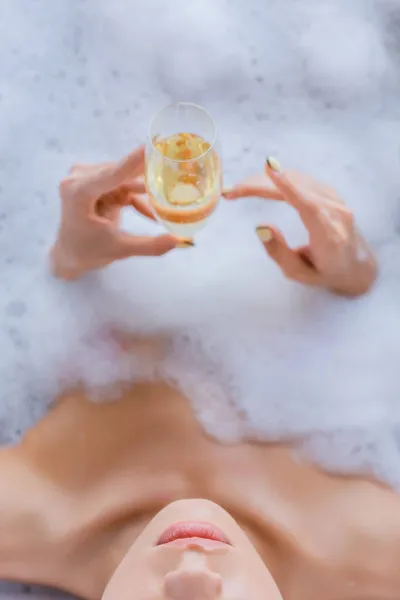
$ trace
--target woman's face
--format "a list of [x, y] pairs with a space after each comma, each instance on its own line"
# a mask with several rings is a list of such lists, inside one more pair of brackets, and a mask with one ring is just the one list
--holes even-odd
[[104, 600], [283, 600], [271, 575], [253, 546], [243, 531], [228, 513], [219, 506], [206, 500], [182, 500], [169, 505], [156, 515], [135, 542], [113, 575], [103, 595]]

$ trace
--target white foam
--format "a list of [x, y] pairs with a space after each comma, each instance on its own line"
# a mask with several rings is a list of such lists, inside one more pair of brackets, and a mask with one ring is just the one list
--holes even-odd
[[[153, 0], [133, 9], [130, 0], [71, 0], [68, 4], [43, 1], [17, 0], [0, 6], [1, 91], [0, 214], [0, 428], [2, 442], [13, 441], [43, 413], [60, 390], [81, 380], [99, 392], [114, 389], [115, 383], [140, 378], [164, 377], [176, 383], [190, 396], [199, 418], [213, 435], [230, 440], [250, 435], [260, 439], [297, 438], [300, 449], [332, 470], [372, 473], [400, 487], [400, 332], [399, 139], [400, 56], [391, 29], [400, 10], [395, 3], [375, 2], [373, 12], [364, 2], [338, 3], [334, 0], [286, 1], [257, 2], [196, 0], [169, 3]], [[262, 167], [265, 154], [277, 155], [283, 165], [306, 169], [337, 187], [356, 213], [358, 223], [374, 244], [382, 268], [374, 293], [353, 302], [287, 283], [263, 251], [253, 229], [260, 223], [276, 223], [293, 245], [307, 239], [298, 217], [285, 205], [257, 200], [222, 205], [193, 250], [176, 251], [160, 259], [130, 259], [72, 285], [54, 281], [47, 272], [46, 255], [58, 223], [57, 181], [76, 160], [101, 160], [121, 156], [143, 137], [153, 112], [172, 98], [195, 100], [206, 105], [218, 121], [224, 153], [227, 185]], [[147, 350], [131, 359], [120, 353], [109, 332], [121, 328], [145, 335], [162, 334], [168, 342], [161, 357]], [[125, 215], [124, 227], [139, 234], [157, 227], [130, 213]]]

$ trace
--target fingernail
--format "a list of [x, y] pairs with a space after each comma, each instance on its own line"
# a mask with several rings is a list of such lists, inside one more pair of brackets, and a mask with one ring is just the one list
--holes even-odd
[[256, 228], [256, 232], [259, 238], [262, 242], [263, 243], [267, 243], [273, 240], [273, 234], [272, 230], [268, 227], [264, 226], [261, 226]]
[[179, 249], [194, 247], [195, 245], [193, 241], [191, 240], [183, 240], [178, 243], [177, 242], [176, 248], [181, 248]]
[[231, 187], [229, 188], [225, 188], [222, 193], [223, 196], [226, 196], [230, 194], [233, 190], [233, 188]]
[[267, 163], [270, 168], [274, 171], [276, 172], [280, 172], [281, 170], [281, 166], [278, 160], [273, 157], [267, 157]]

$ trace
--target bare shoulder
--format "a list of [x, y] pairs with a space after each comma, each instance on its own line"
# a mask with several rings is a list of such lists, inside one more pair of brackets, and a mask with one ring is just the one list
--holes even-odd
[[363, 597], [396, 598], [400, 587], [400, 497], [393, 491], [376, 482], [350, 478], [338, 478], [330, 497], [325, 497], [319, 508], [315, 506], [313, 523], [309, 522], [308, 535], [304, 538], [303, 556], [311, 571], [322, 574], [333, 587], [338, 586], [338, 597]]

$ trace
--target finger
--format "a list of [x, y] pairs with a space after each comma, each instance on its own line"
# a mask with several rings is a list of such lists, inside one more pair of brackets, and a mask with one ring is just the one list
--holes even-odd
[[145, 217], [155, 221], [156, 219], [148, 203], [147, 196], [144, 195], [142, 196], [134, 194], [128, 194], [129, 204], [133, 206], [133, 208]]
[[126, 182], [126, 180], [134, 178], [143, 173], [145, 160], [145, 146], [141, 146], [119, 162], [95, 167], [91, 173], [87, 175], [87, 180], [88, 190], [91, 195], [96, 197], [111, 192]]
[[328, 185], [317, 180], [310, 176], [299, 171], [294, 170], [290, 170], [285, 173], [290, 176], [292, 182], [295, 182], [297, 188], [300, 188], [304, 191], [310, 191], [320, 196], [330, 200], [337, 204], [343, 205], [344, 203], [335, 189]]
[[119, 186], [129, 178], [134, 178], [144, 173], [145, 155], [145, 146], [141, 145], [128, 155], [116, 164], [110, 166], [106, 172], [105, 179], [109, 179], [110, 183], [114, 188], [116, 182]]
[[73, 165], [72, 165], [69, 171], [69, 175], [74, 176], [80, 175], [86, 173], [93, 168], [93, 165], [78, 163]]
[[121, 207], [125, 207], [130, 206], [134, 208], [145, 217], [155, 221], [154, 215], [149, 205], [147, 195], [143, 194], [136, 194], [131, 191], [138, 189], [141, 192], [143, 188], [142, 184], [127, 185], [123, 185], [113, 192], [101, 196], [95, 205], [96, 213], [102, 216], [110, 214], [121, 209]]
[[309, 285], [318, 285], [319, 277], [318, 272], [307, 264], [298, 253], [289, 247], [283, 235], [278, 229], [268, 226], [261, 226], [257, 228], [257, 234], [268, 254], [277, 264], [288, 279], [297, 281]]
[[179, 240], [171, 235], [166, 234], [155, 237], [134, 236], [121, 232], [118, 240], [119, 246], [118, 258], [127, 258], [133, 256], [161, 256], [176, 248], [189, 248], [194, 246], [193, 242]]
[[[298, 211], [304, 223], [308, 228], [315, 222], [314, 217], [323, 215], [324, 212], [337, 212], [344, 209], [344, 203], [333, 189], [320, 183], [308, 176], [293, 170], [282, 171], [279, 163], [276, 159], [269, 157], [266, 163], [265, 169], [282, 195], [283, 199], [285, 200]], [[309, 217], [313, 218], [311, 221]]]
[[230, 189], [223, 190], [223, 196], [228, 200], [234, 200], [247, 197], [259, 197], [267, 199], [273, 199], [282, 200], [283, 198], [282, 194], [272, 182], [268, 176], [262, 175], [249, 177], [239, 184]]
[[295, 249], [295, 251], [306, 264], [308, 266], [315, 269], [316, 268], [314, 258], [310, 246], [306, 245], [308, 246], [303, 246]]
[[135, 194], [146, 194], [147, 191], [146, 186], [144, 180], [143, 180], [139, 178], [134, 179], [134, 180], [126, 182], [123, 186], [126, 189]]
[[286, 201], [291, 205], [302, 215], [317, 207], [317, 204], [312, 202], [308, 194], [301, 188], [297, 187], [291, 176], [283, 171], [278, 161], [272, 157], [268, 157], [266, 162], [265, 169], [266, 173], [271, 179]]

